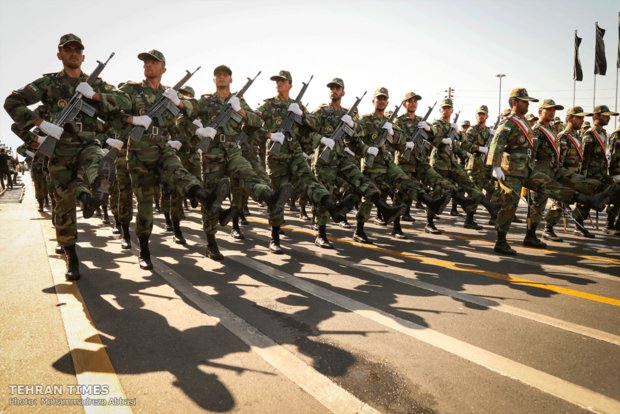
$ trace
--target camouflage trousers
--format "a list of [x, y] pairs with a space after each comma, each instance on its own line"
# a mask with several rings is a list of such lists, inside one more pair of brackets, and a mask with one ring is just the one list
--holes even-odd
[[[418, 200], [418, 194], [423, 188], [419, 182], [409, 176], [396, 164], [390, 162], [383, 168], [374, 168], [371, 170], [365, 169], [363, 173], [365, 177], [371, 181], [382, 193], [395, 192], [394, 203], [397, 204], [403, 203], [407, 204]], [[370, 218], [373, 202], [365, 196], [361, 202], [355, 219], [366, 222]]]
[[31, 172], [31, 177], [34, 185], [35, 191], [35, 198], [39, 201], [45, 199], [48, 195], [48, 173], [42, 169], [37, 169], [33, 168]]
[[478, 205], [484, 198], [484, 194], [476, 187], [463, 168], [463, 167], [457, 164], [453, 164], [451, 170], [436, 170], [441, 176], [450, 180], [457, 185], [457, 191], [461, 190], [467, 193], [471, 199], [476, 201], [477, 203], [462, 209], [467, 213], [475, 213]]
[[[308, 200], [316, 206], [320, 206], [323, 199], [330, 195], [329, 191], [321, 184], [317, 178], [312, 172], [302, 152], [298, 150], [294, 150], [291, 152], [282, 152], [278, 154], [267, 154], [267, 170], [273, 189], [276, 190], [286, 183], [290, 183], [295, 188], [299, 189]], [[269, 221], [272, 226], [281, 226], [284, 222], [284, 212], [277, 214], [270, 214]]]
[[[84, 185], [94, 183], [97, 176], [99, 162], [104, 153], [96, 139], [83, 144], [72, 141], [68, 142], [59, 141], [56, 146], [54, 154], [49, 160], [48, 167], [51, 179], [51, 185], [56, 203], [53, 213], [57, 240], [60, 245], [65, 247], [74, 245], [77, 241], [77, 230], [76, 201], [80, 193], [89, 191]], [[81, 175], [86, 179], [86, 183], [78, 184], [81, 179]]]
[[[243, 157], [240, 149], [236, 143], [221, 143], [218, 145], [213, 145], [208, 152], [202, 154], [203, 181], [205, 189], [208, 193], [215, 187], [220, 179], [225, 177], [229, 177], [231, 181], [236, 183], [235, 188], [230, 192], [233, 192], [233, 197], [232, 204], [241, 210], [243, 206], [243, 192], [242, 188], [245, 187], [251, 196], [258, 201], [262, 193], [267, 190], [271, 190], [271, 186], [256, 173], [247, 159]], [[218, 214], [212, 214], [203, 209], [202, 217], [203, 221], [203, 228], [206, 234], [211, 235], [216, 233], [219, 219]]]
[[[504, 183], [501, 187], [499, 198], [501, 206], [496, 219], [496, 223], [495, 227], [498, 232], [508, 232], [519, 202], [522, 187], [524, 187], [557, 200], [564, 203], [571, 203], [577, 194], [574, 190], [563, 186], [559, 183], [547, 175], [538, 171], [534, 170], [530, 172], [528, 177], [506, 176]], [[527, 219], [530, 221], [531, 217]]]
[[[380, 191], [375, 184], [364, 175], [359, 168], [357, 161], [352, 156], [346, 155], [338, 156], [327, 164], [322, 163], [317, 161], [317, 155], [313, 166], [314, 173], [322, 184], [326, 187], [330, 194], [334, 195], [344, 183], [348, 184], [348, 190], [358, 196], [369, 200], [373, 200], [380, 195]], [[316, 214], [316, 223], [319, 225], [326, 225], [330, 220], [330, 216], [328, 210], [318, 206]]]
[[110, 194], [110, 208], [114, 217], [118, 218], [120, 224], [129, 224], [131, 221], [133, 213], [133, 197], [130, 174], [129, 174], [126, 155], [126, 151], [124, 149], [115, 161], [116, 169], [116, 178], [114, 186]]
[[[173, 149], [160, 140], [159, 141], [151, 140], [147, 146], [143, 144], [138, 148], [134, 149], [130, 148], [127, 157], [132, 189], [137, 199], [136, 230], [137, 237], [150, 236], [153, 225], [153, 205], [155, 192], [160, 181], [181, 194], [185, 195], [193, 187], [201, 185], [200, 181], [186, 170], [182, 165], [180, 160]], [[144, 135], [141, 140], [147, 140], [151, 137]]]
[[[446, 179], [435, 170], [430, 164], [417, 162], [418, 163], [403, 163], [399, 164], [403, 171], [411, 177], [417, 178], [423, 185], [431, 190], [430, 193], [433, 198], [437, 198], [442, 197], [449, 191], [453, 192], [456, 191], [456, 186], [451, 181]], [[432, 212], [427, 208], [427, 213], [432, 215]]]
[[497, 182], [492, 175], [492, 168], [486, 165], [481, 167], [483, 168], [468, 170], [467, 172], [471, 180], [476, 187], [480, 190], [484, 190], [484, 200], [491, 202], [497, 202], [499, 195], [498, 186]]
[[[164, 183], [161, 185], [161, 209], [163, 213], [168, 213], [173, 221], [180, 221], [183, 214], [183, 208], [184, 194], [180, 194]], [[177, 155], [181, 161], [182, 165], [195, 177], [199, 180], [201, 179], [201, 172], [200, 155], [196, 152], [177, 152]]]

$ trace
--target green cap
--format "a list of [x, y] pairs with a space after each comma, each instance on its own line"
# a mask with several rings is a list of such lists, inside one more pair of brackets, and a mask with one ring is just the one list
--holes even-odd
[[375, 98], [379, 96], [384, 96], [389, 99], [389, 93], [387, 88], [383, 87], [380, 87], [376, 89], [374, 95]]
[[153, 49], [147, 52], [140, 53], [137, 58], [143, 61], [149, 58], [151, 58], [161, 62], [165, 64], [166, 62], [165, 58], [162, 52]]
[[405, 94], [402, 100], [402, 102], [408, 101], [409, 99], [414, 98], [417, 100], [421, 100], [422, 98], [421, 96], [412, 91], [410, 91]]
[[476, 114], [477, 114], [481, 113], [488, 114], [488, 107], [486, 105], [482, 105], [480, 106], [479, 106], [476, 112]]
[[573, 107], [569, 107], [567, 111], [567, 116], [575, 116], [579, 117], [592, 116], [592, 113], [588, 113], [584, 112], [583, 108], [579, 106], [575, 106]]
[[290, 72], [285, 70], [281, 70], [277, 75], [273, 75], [270, 79], [273, 81], [276, 81], [280, 79], [284, 79], [289, 81], [292, 82], [292, 77]]
[[214, 69], [213, 74], [215, 76], [219, 73], [223, 71], [227, 73], [228, 75], [232, 76], [232, 71], [228, 66], [224, 65], [219, 65]]
[[591, 128], [591, 123], [589, 121], [585, 121], [582, 125], [582, 129], [587, 128]]
[[464, 120], [461, 124], [461, 126], [471, 126], [471, 124], [469, 120]]
[[452, 99], [448, 98], [447, 98], [440, 100], [440, 108], [447, 107], [453, 107], [453, 103]]
[[502, 111], [502, 117], [506, 117], [510, 115], [512, 112], [510, 108], [507, 108]]
[[557, 122], [555, 123], [559, 122], [561, 123], [562, 122], [560, 118], [559, 117], [555, 117], [554, 120], [554, 122]]
[[526, 120], [529, 121], [533, 121], [531, 120], [537, 121], [539, 118], [533, 114], [532, 113], [528, 113], [525, 117]]
[[563, 110], [564, 108], [562, 105], [556, 104], [554, 100], [550, 99], [544, 99], [540, 105], [539, 104], [539, 109], [550, 109]]
[[62, 47], [61, 48], [70, 43], [76, 43], [80, 45], [82, 49], [84, 49], [84, 45], [79, 37], [71, 33], [61, 36], [61, 37], [59, 41], [58, 47]]
[[619, 113], [613, 112], [611, 112], [608, 106], [604, 105], [596, 105], [594, 109], [593, 114], [606, 115], [611, 116], [615, 116], [619, 115]]
[[178, 91], [193, 98], [195, 95], [195, 90], [190, 86], [186, 86], [188, 85], [184, 86]]
[[516, 88], [512, 90], [511, 89], [510, 96], [508, 97], [527, 101], [538, 102], [538, 99], [529, 96], [527, 90], [524, 88]]
[[329, 88], [331, 88], [333, 86], [339, 86], [343, 88], [345, 87], [344, 82], [341, 78], [336, 78], [338, 77], [334, 78], [327, 84], [328, 89]]

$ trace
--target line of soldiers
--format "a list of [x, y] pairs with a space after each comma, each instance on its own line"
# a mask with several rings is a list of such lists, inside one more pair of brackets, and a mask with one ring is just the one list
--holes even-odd
[[[512, 113], [494, 131], [486, 127], [488, 108], [480, 106], [476, 123], [459, 139], [457, 126], [450, 121], [453, 107], [451, 99], [440, 101], [440, 118], [430, 124], [415, 113], [421, 96], [409, 91], [394, 112], [388, 112], [389, 91], [378, 87], [373, 96], [374, 113], [359, 117], [356, 110], [360, 97], [351, 110], [341, 106], [345, 91], [344, 81], [337, 77], [327, 84], [330, 101], [311, 113], [300, 103], [308, 81], [294, 100], [290, 96], [294, 78], [286, 69], [271, 77], [278, 93], [253, 111], [241, 95], [231, 92], [232, 70], [223, 64], [214, 69], [215, 92], [196, 98], [191, 86], [165, 87], [160, 83], [167, 67], [164, 55], [156, 50], [140, 53], [145, 79], [139, 82], [129, 81], [115, 87], [98, 78], [92, 81], [81, 70], [84, 46], [80, 38], [70, 33], [60, 38], [57, 57], [63, 63], [63, 71], [44, 75], [6, 98], [4, 107], [15, 122], [11, 129], [24, 140], [26, 149], [33, 152], [48, 139], [57, 141], [47, 163], [54, 199], [53, 217], [57, 238], [67, 260], [67, 280], [78, 280], [80, 275], [77, 253], [76, 200], [81, 203], [84, 217], [91, 217], [96, 208], [107, 203], [108, 194], [117, 229], [123, 236], [122, 248], [131, 249], [129, 226], [133, 213], [133, 196], [137, 199], [136, 232], [140, 245], [139, 267], [152, 270], [149, 241], [153, 225], [153, 203], [160, 186], [166, 222], [178, 244], [186, 244], [180, 225], [185, 198], [195, 207], [201, 203], [203, 227], [207, 240], [207, 256], [214, 260], [223, 260], [215, 238], [217, 229], [232, 220], [232, 237], [243, 239], [239, 224], [249, 196], [268, 207], [271, 230], [270, 251], [281, 255], [280, 238], [285, 203], [294, 193], [300, 197], [300, 204], [311, 202], [317, 234], [316, 245], [332, 249], [325, 226], [331, 221], [346, 222], [346, 214], [357, 204], [356, 224], [352, 239], [360, 243], [373, 243], [364, 230], [374, 204], [381, 219], [392, 224], [392, 236], [406, 239], [400, 221], [414, 201], [426, 208], [426, 233], [439, 233], [434, 221], [451, 199], [467, 212], [463, 227], [481, 230], [473, 218], [480, 203], [487, 209], [498, 230], [497, 252], [514, 254], [504, 239], [515, 211], [522, 184], [534, 191], [525, 244], [541, 248], [544, 244], [534, 235], [548, 196], [559, 203], [579, 202], [581, 217], [587, 216], [589, 207], [599, 210], [611, 199], [616, 200], [607, 217], [617, 217], [618, 189], [609, 179], [595, 182], [589, 178], [602, 172], [596, 142], [608, 110], [594, 111], [595, 127], [584, 136], [587, 178], [582, 184], [571, 172], [567, 177], [539, 172], [531, 164], [542, 165], [530, 150], [547, 155], [544, 139], [534, 140], [534, 134], [546, 134], [547, 111], [554, 113], [555, 103], [541, 107], [541, 128], [531, 129], [524, 120], [524, 130], [519, 129], [530, 99], [523, 88], [511, 92]], [[58, 123], [58, 115], [77, 95], [95, 108], [95, 113], [80, 112], [70, 123]], [[231, 207], [224, 209], [221, 204], [231, 194]], [[116, 155], [112, 175], [106, 168]], [[43, 106], [34, 111], [27, 107], [40, 102]], [[401, 104], [407, 111], [397, 118]], [[561, 184], [576, 186], [576, 191]]]

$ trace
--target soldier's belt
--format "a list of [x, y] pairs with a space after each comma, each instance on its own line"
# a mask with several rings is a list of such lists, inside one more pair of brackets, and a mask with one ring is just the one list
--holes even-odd
[[525, 154], [530, 155], [531, 153], [531, 149], [526, 149], [521, 148], [517, 149], [514, 149], [505, 151], [508, 152], [510, 154]]
[[168, 137], [170, 136], [170, 135], [167, 129], [155, 126], [151, 126], [150, 128], [145, 131], [145, 135]]
[[233, 142], [231, 143], [236, 143], [238, 139], [239, 135], [235, 135], [217, 134], [214, 138], [214, 143], [218, 142], [222, 143]]

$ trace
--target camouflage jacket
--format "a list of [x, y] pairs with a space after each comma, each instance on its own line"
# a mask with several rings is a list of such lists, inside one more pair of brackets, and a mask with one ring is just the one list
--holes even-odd
[[[34, 121], [39, 117], [35, 111], [29, 109], [28, 106], [41, 102], [45, 107], [49, 117], [43, 120], [52, 122], [67, 104], [75, 93], [75, 89], [80, 82], [87, 81], [88, 75], [82, 72], [79, 78], [68, 77], [63, 70], [62, 72], [46, 74], [22, 88], [11, 93], [6, 99], [4, 107], [16, 124], [16, 130], [27, 131], [34, 127]], [[95, 116], [91, 117], [83, 113], [77, 115], [72, 125], [65, 125], [63, 134], [59, 143], [70, 145], [77, 145], [86, 140], [103, 139], [97, 136], [105, 130], [104, 124], [97, 120], [98, 116], [106, 122], [119, 115], [121, 110], [126, 110], [129, 106], [128, 96], [98, 77], [92, 86], [95, 91], [101, 95], [101, 103], [86, 98], [82, 98], [87, 103], [94, 107], [96, 111]], [[26, 142], [29, 146], [32, 142]]]
[[[302, 125], [294, 124], [293, 129], [294, 137], [286, 137], [282, 146], [280, 154], [276, 155], [270, 155], [276, 158], [286, 158], [287, 154], [299, 151], [304, 152], [310, 152], [312, 147], [312, 142], [313, 137], [311, 133], [318, 130], [318, 121], [316, 116], [309, 113], [303, 105], [299, 105], [303, 113], [302, 120]], [[291, 99], [282, 100], [276, 97], [266, 99], [256, 112], [264, 122], [263, 128], [266, 133], [270, 133], [278, 131], [282, 122], [286, 117], [288, 113], [288, 106], [295, 101]], [[268, 142], [268, 148], [272, 145]]]
[[574, 173], [578, 173], [581, 167], [582, 159], [583, 155], [581, 147], [580, 132], [568, 127], [558, 135], [560, 149], [560, 165], [565, 168]]
[[533, 136], [533, 132], [526, 120], [513, 113], [499, 124], [498, 128], [492, 140], [487, 159], [487, 165], [494, 167], [501, 167], [504, 173], [510, 176], [529, 177], [532, 167], [530, 156], [532, 150]]
[[[357, 128], [353, 139], [347, 142], [348, 146], [359, 156], [363, 159], [366, 158], [368, 148], [377, 146], [376, 141], [383, 130], [383, 126], [389, 119], [389, 114], [386, 114], [382, 117], [378, 117], [374, 113], [364, 115], [359, 122], [359, 128]], [[393, 160], [393, 156], [391, 152], [391, 145], [400, 141], [402, 133], [396, 126], [393, 126], [394, 135], [391, 139], [388, 137], [382, 146], [378, 147], [379, 151], [373, 163], [373, 168], [365, 168], [368, 172], [381, 173], [386, 171], [387, 167]]]
[[608, 150], [607, 138], [605, 130], [601, 127], [596, 125], [584, 133], [582, 140], [584, 157], [582, 165], [581, 173], [587, 177], [601, 179], [607, 176], [608, 166], [607, 154]]
[[533, 129], [533, 149], [531, 155], [532, 163], [536, 169], [545, 172], [551, 172], [557, 170], [560, 166], [560, 153], [559, 140], [556, 136], [555, 129], [547, 125], [536, 123]]
[[[323, 104], [313, 112], [317, 120], [317, 131], [319, 134], [319, 141], [322, 136], [330, 138], [339, 124], [342, 116], [350, 112], [348, 108], [341, 107], [340, 109], [336, 109], [330, 104]], [[329, 164], [335, 162], [340, 158], [345, 155], [344, 150], [346, 146], [346, 142], [351, 138], [345, 135], [342, 139], [335, 143], [334, 149], [330, 152], [330, 157], [328, 162], [318, 161], [323, 164]], [[354, 132], [359, 120], [359, 118], [356, 113], [353, 117], [355, 123], [354, 128]], [[320, 151], [323, 151], [323, 146], [320, 146]], [[319, 147], [318, 142], [315, 146]]]
[[609, 138], [609, 176], [620, 175], [620, 129], [618, 129], [613, 132]]
[[433, 138], [433, 143], [434, 148], [431, 154], [431, 163], [436, 170], [450, 170], [455, 165], [459, 165], [458, 157], [465, 158], [465, 153], [460, 147], [459, 141], [455, 139], [452, 145], [442, 143], [442, 140], [449, 137], [452, 128], [450, 122], [442, 119], [436, 119], [431, 126], [431, 130]]
[[[396, 150], [395, 153], [395, 162], [400, 165], [408, 165], [415, 168], [416, 165], [421, 164], [428, 164], [428, 159], [432, 146], [430, 142], [424, 141], [425, 145], [422, 149], [419, 145], [414, 147], [411, 153], [412, 155], [408, 161], [400, 157], [405, 150], [405, 146], [406, 144], [418, 130], [417, 126], [420, 121], [422, 121], [422, 117], [416, 115], [414, 120], [412, 119], [405, 114], [403, 114], [396, 119], [395, 124], [402, 132], [401, 138], [398, 143], [394, 146]], [[428, 132], [429, 137], [432, 141], [432, 132]]]
[[[201, 96], [200, 100], [198, 101], [195, 115], [202, 121], [203, 126], [207, 126], [214, 122], [219, 113], [225, 109], [229, 97], [223, 98], [215, 94], [206, 94]], [[228, 137], [238, 137], [243, 131], [244, 126], [253, 128], [257, 128], [261, 126], [262, 122], [260, 118], [250, 107], [243, 98], [240, 99], [241, 107], [246, 111], [246, 119], [242, 122], [238, 122], [231, 118], [218, 132]], [[220, 141], [216, 139], [213, 142], [214, 145], [219, 145]], [[229, 143], [236, 143], [236, 141], [229, 141]]]
[[468, 170], [475, 170], [477, 171], [483, 169], [485, 165], [486, 154], [478, 151], [479, 147], [483, 147], [487, 145], [491, 137], [491, 132], [489, 128], [481, 124], [477, 124], [472, 126], [468, 129], [461, 142], [461, 148], [473, 155], [468, 158], [465, 167]]
[[[146, 114], [151, 106], [156, 103], [159, 98], [167, 88], [161, 83], [157, 89], [150, 88], [146, 80], [139, 82], [127, 82], [121, 87], [121, 91], [125, 92], [130, 100], [130, 108], [124, 112], [128, 115], [137, 116]], [[177, 122], [175, 115], [168, 111], [165, 111], [160, 120], [153, 119], [151, 125], [143, 138], [147, 136], [156, 137], [157, 140], [167, 141]], [[193, 119], [195, 110], [195, 101], [182, 99], [184, 109], [180, 113], [192, 119]], [[138, 142], [129, 140], [129, 149], [149, 145], [149, 139], [142, 139]]]

